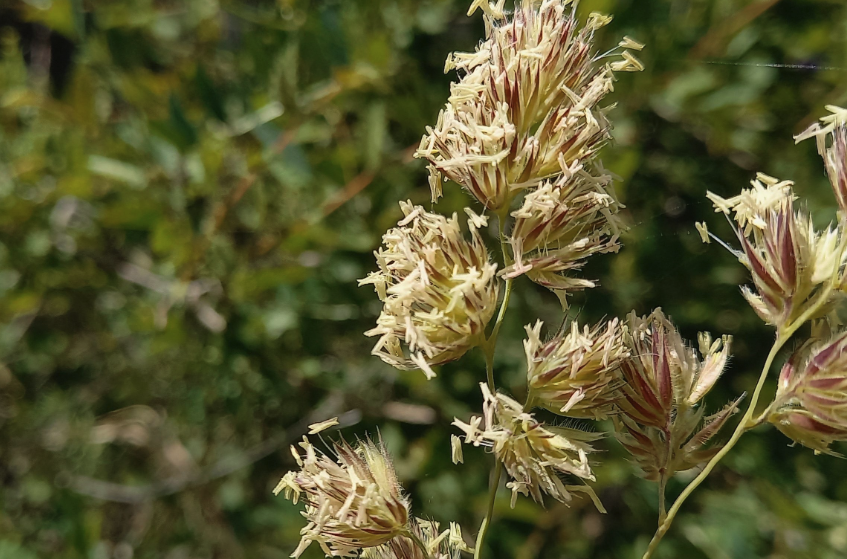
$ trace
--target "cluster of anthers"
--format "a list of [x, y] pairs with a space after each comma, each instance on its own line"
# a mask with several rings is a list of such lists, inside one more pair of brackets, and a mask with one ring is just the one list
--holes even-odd
[[587, 443], [597, 439], [596, 435], [574, 429], [544, 425], [515, 400], [502, 394], [492, 394], [486, 383], [480, 383], [483, 396], [483, 417], [474, 416], [469, 424], [456, 419], [453, 424], [465, 433], [465, 443], [489, 447], [513, 480], [506, 484], [512, 491], [513, 508], [518, 494], [531, 495], [536, 502], [542, 502], [542, 492], [562, 502], [571, 501], [571, 491], [579, 491], [594, 495], [590, 487], [583, 485], [566, 485], [560, 480], [560, 475], [571, 476], [584, 480], [595, 481], [586, 456], [594, 449]]
[[466, 209], [471, 240], [467, 241], [461, 230], [456, 214], [449, 219], [404, 201], [401, 205], [405, 218], [383, 236], [384, 246], [375, 253], [380, 270], [359, 281], [360, 285], [373, 284], [384, 306], [376, 327], [365, 334], [380, 337], [372, 353], [399, 369], [419, 368], [430, 378], [436, 376], [431, 367], [457, 359], [470, 349], [484, 342], [485, 328], [495, 312], [499, 289], [496, 273], [497, 266], [489, 261], [488, 252], [477, 229], [487, 225], [487, 218], [476, 215], [472, 210]]

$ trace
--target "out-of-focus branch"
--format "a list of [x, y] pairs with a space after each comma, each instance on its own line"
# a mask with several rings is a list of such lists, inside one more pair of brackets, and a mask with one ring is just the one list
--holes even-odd
[[[264, 458], [299, 439], [308, 430], [308, 425], [331, 416], [337, 415], [343, 404], [342, 396], [338, 395], [329, 398], [324, 403], [301, 420], [274, 436], [260, 443], [240, 454], [225, 457], [193, 476], [176, 476], [153, 483], [139, 486], [129, 486], [85, 476], [61, 474], [57, 480], [58, 485], [65, 486], [78, 493], [100, 500], [130, 504], [141, 504], [165, 496], [174, 494], [189, 488], [199, 486], [229, 475]], [[340, 415], [339, 421], [341, 428], [358, 423], [362, 413], [355, 408]]]

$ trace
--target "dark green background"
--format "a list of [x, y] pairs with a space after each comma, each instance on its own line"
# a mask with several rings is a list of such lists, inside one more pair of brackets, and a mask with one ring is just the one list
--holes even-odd
[[[429, 383], [419, 372], [398, 373], [368, 354], [372, 343], [363, 336], [381, 309], [373, 290], [355, 285], [374, 265], [371, 252], [400, 215], [397, 201], [408, 198], [430, 207], [424, 169], [410, 154], [446, 99], [450, 77], [441, 72], [448, 51], [472, 49], [482, 35], [481, 17], [465, 18], [466, 0], [135, 0], [4, 0], [0, 6], [0, 490], [0, 559], [71, 558], [279, 558], [294, 550], [302, 523], [298, 509], [270, 492], [293, 461], [286, 447], [313, 421], [343, 413], [346, 439], [382, 432], [417, 514], [460, 523], [473, 535], [483, 512], [490, 456], [466, 448], [464, 466], [450, 463], [449, 422], [479, 410], [484, 367], [478, 352], [446, 367]], [[731, 368], [706, 403], [714, 409], [753, 384], [773, 336], [745, 305], [737, 289], [747, 275], [730, 254], [715, 245], [702, 246], [692, 224], [704, 220], [725, 239], [731, 234], [703, 197], [708, 188], [727, 196], [745, 186], [757, 170], [792, 180], [822, 226], [834, 217], [834, 203], [812, 141], [795, 148], [791, 137], [824, 113], [825, 103], [847, 104], [847, 8], [842, 0], [584, 0], [579, 12], [613, 12], [616, 20], [598, 36], [603, 51], [626, 34], [646, 43], [644, 73], [620, 75], [614, 95], [615, 143], [604, 150], [603, 163], [622, 178], [618, 186], [631, 227], [621, 254], [596, 257], [585, 272], [603, 286], [575, 298], [572, 313], [585, 321], [663, 306], [691, 339], [702, 329], [736, 336]], [[816, 457], [767, 427], [747, 436], [685, 507], [658, 555], [663, 558], [837, 558], [847, 556], [847, 464], [833, 457]], [[524, 499], [511, 511], [505, 490], [498, 499], [488, 558], [638, 558], [656, 525], [656, 487], [639, 479], [614, 440], [605, 440], [596, 456], [597, 489], [610, 514], [600, 516], [587, 501], [541, 508]], [[540, 316], [553, 328], [562, 321], [555, 295], [519, 280], [497, 357], [497, 379], [518, 397], [523, 393], [522, 327]], [[471, 200], [450, 184], [436, 210], [450, 214]], [[668, 490], [678, 494], [685, 480], [674, 480]]]

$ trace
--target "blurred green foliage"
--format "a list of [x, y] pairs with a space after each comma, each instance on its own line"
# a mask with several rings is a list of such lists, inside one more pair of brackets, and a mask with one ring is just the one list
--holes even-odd
[[[441, 72], [447, 52], [472, 49], [483, 33], [479, 17], [464, 18], [467, 0], [5, 0], [0, 7], [0, 558], [277, 558], [294, 549], [302, 522], [296, 507], [269, 492], [282, 473], [294, 465], [286, 446], [301, 436], [307, 423], [341, 413], [347, 439], [379, 431], [393, 452], [417, 514], [458, 521], [473, 535], [483, 512], [490, 456], [467, 450], [463, 467], [449, 462], [450, 420], [477, 411], [483, 367], [480, 354], [443, 368], [437, 380], [392, 370], [369, 355], [370, 342], [363, 337], [380, 310], [374, 293], [355, 285], [373, 266], [371, 252], [399, 215], [399, 198], [429, 204], [423, 168], [410, 154], [447, 95], [450, 78]], [[632, 227], [621, 254], [596, 258], [586, 272], [603, 286], [577, 298], [573, 311], [586, 321], [662, 306], [691, 338], [701, 329], [735, 335], [735, 361], [710, 405], [752, 386], [772, 335], [745, 306], [736, 287], [747, 278], [730, 253], [700, 242], [692, 223], [703, 220], [729, 238], [703, 196], [708, 188], [724, 195], [738, 191], [759, 170], [794, 181], [821, 224], [834, 216], [834, 203], [812, 143], [794, 147], [791, 136], [822, 114], [825, 103], [847, 103], [847, 8], [841, 0], [585, 0], [579, 10], [612, 12], [617, 18], [600, 36], [601, 46], [612, 46], [623, 33], [645, 42], [645, 72], [620, 78], [615, 95], [615, 141], [603, 161], [616, 174]], [[658, 557], [835, 559], [847, 555], [847, 468], [837, 458], [816, 457], [765, 427], [746, 438], [684, 509]], [[502, 494], [489, 545], [495, 557], [638, 558], [655, 527], [657, 503], [654, 485], [639, 480], [615, 442], [607, 440], [600, 455], [598, 490], [610, 514], [600, 516], [587, 502], [539, 507], [523, 499], [513, 511]], [[498, 354], [497, 373], [516, 392], [523, 390], [522, 326], [540, 316], [551, 325], [562, 321], [554, 295], [519, 281]], [[436, 208], [448, 214], [471, 202], [454, 186]]]

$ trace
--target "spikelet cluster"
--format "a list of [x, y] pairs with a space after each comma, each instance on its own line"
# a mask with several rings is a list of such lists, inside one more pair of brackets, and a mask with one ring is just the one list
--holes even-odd
[[[455, 53], [447, 59], [446, 70], [458, 69], [461, 80], [452, 84], [450, 96], [434, 127], [428, 128], [415, 155], [428, 160], [433, 201], [441, 196], [444, 179], [459, 183], [488, 209], [505, 217], [518, 193], [527, 192], [521, 206], [512, 213], [516, 223], [509, 237], [514, 262], [502, 272], [508, 279], [523, 275], [557, 292], [564, 306], [567, 292], [594, 286], [592, 281], [563, 277], [563, 273], [581, 268], [588, 255], [616, 251], [621, 223], [615, 215], [622, 207], [614, 195], [611, 178], [594, 159], [610, 137], [610, 126], [599, 103], [613, 88], [614, 72], [644, 69], [629, 49], [640, 50], [642, 45], [626, 37], [615, 50], [599, 57], [594, 51], [594, 31], [612, 20], [594, 13], [584, 25], [576, 18], [576, 0], [517, 0], [514, 13], [504, 13], [504, 2], [474, 1], [469, 13], [483, 9], [487, 39], [472, 53]], [[622, 57], [611, 63], [600, 59], [615, 53]]]
[[515, 219], [509, 239], [515, 259], [514, 263], [504, 270], [505, 277], [512, 278], [525, 274], [533, 281], [550, 289], [559, 294], [565, 306], [564, 294], [596, 286], [593, 281], [562, 274], [581, 269], [587, 258], [595, 254], [617, 252], [620, 247], [618, 236], [624, 226], [617, 214], [621, 207], [613, 195], [610, 175], [588, 173], [579, 162], [554, 181], [545, 181], [536, 189], [526, 194], [520, 207], [511, 214]]
[[524, 342], [527, 364], [527, 380], [531, 399], [535, 404], [569, 417], [599, 419], [605, 418], [615, 410], [614, 406], [620, 395], [619, 389], [622, 383], [619, 367], [622, 361], [630, 355], [623, 341], [624, 330], [618, 318], [610, 321], [581, 329], [576, 322], [571, 323], [571, 329], [545, 342], [540, 341], [542, 322], [537, 322], [534, 327], [526, 327], [528, 337]]
[[488, 252], [477, 230], [487, 224], [487, 218], [478, 216], [467, 208], [471, 241], [466, 240], [455, 214], [449, 219], [407, 202], [400, 204], [405, 217], [383, 236], [383, 245], [375, 254], [380, 269], [361, 281], [359, 285], [372, 284], [384, 305], [376, 327], [365, 333], [369, 336], [380, 336], [372, 352], [384, 361], [400, 369], [420, 368], [429, 378], [435, 376], [432, 366], [455, 360], [484, 341], [485, 329], [495, 310], [499, 291], [495, 264], [490, 262]]
[[303, 514], [309, 523], [301, 530], [302, 539], [291, 557], [299, 557], [312, 542], [317, 542], [327, 556], [355, 556], [362, 549], [383, 545], [406, 531], [409, 523], [409, 502], [403, 495], [389, 456], [383, 445], [368, 441], [359, 443], [354, 447], [342, 442], [333, 445], [336, 460], [316, 451], [305, 436], [300, 445], [303, 455], [292, 446], [292, 452], [301, 470], [287, 473], [275, 488], [274, 493], [284, 492], [286, 497], [296, 503], [302, 498], [306, 506]]
[[806, 344], [784, 365], [780, 375], [777, 394], [768, 421], [776, 426], [780, 431], [793, 440], [818, 452], [837, 454], [829, 449], [832, 442], [847, 440], [847, 332], [843, 332], [826, 341]]
[[742, 248], [736, 255], [751, 272], [755, 289], [744, 286], [741, 291], [749, 304], [766, 323], [781, 328], [793, 322], [815, 303], [815, 295], [821, 285], [832, 280], [843, 266], [841, 246], [845, 238], [841, 227], [831, 227], [821, 232], [816, 231], [807, 212], [801, 211], [795, 212], [793, 208], [794, 195], [791, 182], [778, 180], [760, 173], [752, 183], [752, 188], [733, 198], [725, 199], [709, 191], [708, 196], [717, 210], [727, 215], [734, 214], [733, 218], [737, 224], [736, 233]]
[[[450, 97], [435, 126], [423, 137], [417, 156], [428, 159], [433, 200], [440, 196], [443, 177], [461, 185], [489, 209], [496, 211], [506, 207], [519, 191], [537, 186], [545, 179], [557, 175], [577, 161], [590, 159], [607, 140], [609, 127], [603, 112], [596, 107], [599, 101], [613, 89], [613, 72], [617, 70], [641, 70], [641, 64], [626, 50], [623, 59], [610, 64], [599, 64], [593, 50], [593, 32], [611, 18], [594, 17], [583, 27], [574, 15], [577, 2], [569, 0], [518, 0], [513, 14], [506, 16], [502, 3], [474, 2], [468, 15], [480, 7], [484, 12], [487, 39], [472, 53], [455, 53], [448, 58], [445, 70], [459, 69], [461, 80], [452, 84]], [[635, 41], [626, 41], [625, 45], [640, 49]]]
[[804, 132], [795, 137], [796, 143], [812, 137], [816, 138], [818, 150], [823, 159], [838, 205], [842, 213], [847, 214], [847, 110], [836, 106], [826, 106], [831, 114], [822, 118], [820, 123], [815, 123]]
[[502, 394], [492, 394], [487, 385], [482, 382], [481, 387], [484, 399], [482, 418], [475, 415], [468, 424], [457, 419], [452, 423], [465, 433], [465, 443], [490, 447], [497, 460], [501, 462], [511, 478], [507, 485], [512, 491], [512, 507], [518, 494], [531, 495], [536, 502], [542, 502], [544, 492], [560, 502], [566, 502], [572, 499], [571, 491], [587, 492], [597, 501], [590, 489], [584, 485], [566, 485], [559, 477], [563, 475], [569, 475], [584, 480], [595, 480], [586, 455], [594, 449], [588, 444], [598, 436], [586, 432], [541, 424], [531, 413], [526, 412], [518, 402]]
[[449, 529], [440, 532], [438, 522], [414, 518], [410, 525], [410, 531], [426, 546], [426, 554], [413, 540], [406, 536], [398, 536], [381, 546], [365, 549], [361, 556], [365, 559], [459, 559], [462, 551], [473, 552], [464, 542], [459, 524], [451, 523]]
[[621, 363], [621, 369], [626, 383], [623, 388], [624, 397], [618, 403], [622, 413], [614, 418], [618, 439], [633, 457], [647, 479], [655, 481], [665, 479], [676, 472], [688, 470], [703, 463], [712, 457], [720, 447], [702, 448], [737, 410], [741, 398], [731, 403], [717, 413], [703, 420], [704, 409], [698, 403], [719, 378], [728, 360], [730, 338], [713, 341], [708, 334], [700, 334], [700, 355], [694, 348], [687, 346], [677, 330], [659, 308], [648, 317], [637, 317], [634, 313], [629, 316], [630, 333], [627, 342], [631, 355]]

